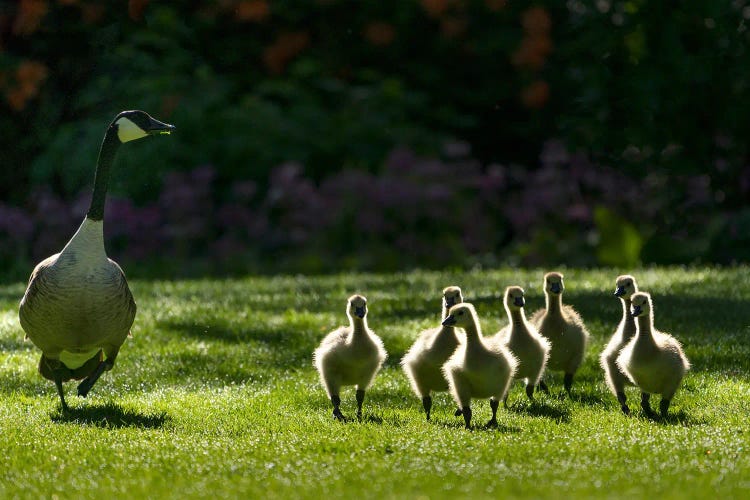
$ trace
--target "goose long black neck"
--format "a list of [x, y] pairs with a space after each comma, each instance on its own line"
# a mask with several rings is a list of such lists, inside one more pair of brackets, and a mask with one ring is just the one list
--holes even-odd
[[88, 219], [99, 221], [103, 220], [104, 214], [105, 202], [111, 168], [117, 151], [121, 143], [117, 135], [117, 126], [113, 124], [107, 130], [100, 149], [95, 175], [94, 186], [91, 202], [87, 215]]

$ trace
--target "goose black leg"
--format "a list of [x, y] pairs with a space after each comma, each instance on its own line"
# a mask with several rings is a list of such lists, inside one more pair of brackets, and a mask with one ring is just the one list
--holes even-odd
[[79, 397], [86, 397], [88, 393], [104, 371], [109, 370], [113, 367], [114, 363], [112, 360], [108, 359], [100, 362], [91, 374], [82, 381], [77, 388]]
[[642, 392], [641, 402], [641, 406], [644, 412], [647, 416], [652, 417], [655, 415], [650, 405], [650, 394], [648, 393]]
[[549, 391], [548, 387], [544, 381], [545, 380], [540, 380], [538, 386], [538, 390], [540, 390], [546, 394], [549, 394]]
[[533, 394], [534, 390], [534, 386], [533, 383], [528, 383], [526, 386], [526, 393], [529, 400], [534, 401]]
[[432, 399], [429, 395], [422, 397], [422, 402], [426, 415], [426, 420], [429, 421], [430, 419], [430, 415], [432, 403]]
[[63, 389], [62, 380], [60, 376], [56, 374], [54, 381], [60, 398], [63, 412], [66, 413], [69, 411], [69, 408], [65, 401], [64, 397], [64, 393]]
[[668, 409], [670, 405], [671, 401], [672, 400], [662, 397], [661, 401], [660, 402], [660, 413], [662, 417], [662, 418], [666, 418], [668, 413]]
[[571, 393], [572, 384], [574, 375], [571, 373], [565, 373], [564, 378], [564, 387], [569, 397], [570, 397]]
[[364, 399], [365, 395], [365, 391], [360, 389], [359, 388], [356, 392], [356, 398], [358, 409], [357, 414], [357, 416], [360, 420], [362, 417], [362, 406]]
[[487, 422], [487, 427], [497, 427], [498, 423], [496, 418], [496, 414], [499, 406], [499, 401], [498, 401], [494, 398], [490, 398], [489, 403], [490, 401], [490, 405], [492, 412], [492, 417], [488, 423]]
[[467, 429], [471, 429], [472, 410], [471, 410], [470, 406], [465, 406], [467, 407], [462, 408], [462, 414], [464, 418], [465, 424], [465, 428]]
[[620, 403], [622, 412], [626, 415], [630, 415], [630, 411], [628, 406], [626, 402], [626, 397], [624, 391], [620, 391], [616, 393], [616, 394], [618, 402]]
[[333, 405], [333, 414], [334, 418], [340, 421], [346, 421], [345, 416], [341, 413], [340, 408], [340, 403], [341, 401], [339, 395], [331, 395], [331, 401]]

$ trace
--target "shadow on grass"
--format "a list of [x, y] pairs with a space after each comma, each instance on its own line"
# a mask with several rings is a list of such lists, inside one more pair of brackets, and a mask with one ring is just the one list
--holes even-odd
[[638, 418], [648, 420], [656, 424], [668, 426], [692, 427], [697, 426], [708, 425], [709, 423], [707, 419], [703, 418], [696, 418], [687, 413], [683, 410], [677, 411], [679, 412], [670, 413], [665, 417], [663, 417], [657, 413], [649, 415], [642, 411], [635, 416]]
[[518, 403], [518, 402], [508, 406], [507, 411], [519, 414], [525, 414], [534, 417], [542, 417], [563, 423], [570, 423], [570, 408], [560, 408], [548, 405], [543, 402], [536, 400], [529, 405]]
[[161, 428], [170, 420], [167, 414], [163, 412], [155, 414], [145, 414], [129, 409], [125, 409], [115, 403], [110, 402], [102, 405], [90, 405], [79, 407], [70, 407], [68, 412], [59, 412], [51, 415], [51, 421], [59, 423], [70, 423], [88, 425], [104, 428], [120, 428], [131, 427], [149, 429]]

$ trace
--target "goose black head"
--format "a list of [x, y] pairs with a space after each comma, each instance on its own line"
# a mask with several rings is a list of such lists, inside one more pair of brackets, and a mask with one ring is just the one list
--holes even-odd
[[446, 309], [449, 309], [455, 305], [463, 302], [462, 292], [460, 288], [456, 286], [448, 286], [443, 291], [444, 304]]
[[545, 290], [548, 292], [556, 294], [560, 294], [564, 291], [563, 274], [556, 272], [549, 272], [544, 276]]
[[504, 301], [507, 308], [511, 308], [520, 309], [524, 307], [525, 303], [524, 292], [523, 288], [516, 286], [510, 286], [506, 288]]
[[362, 319], [366, 316], [367, 312], [367, 301], [364, 296], [355, 294], [348, 298], [348, 307], [347, 311], [350, 316], [354, 316], [358, 318]]
[[631, 299], [631, 315], [634, 317], [643, 316], [641, 315], [649, 316], [652, 308], [651, 298], [649, 294], [645, 292], [639, 292], [634, 294]]
[[616, 289], [614, 293], [615, 296], [624, 299], [630, 299], [632, 295], [638, 291], [638, 289], [635, 278], [630, 275], [620, 275], [616, 280]]
[[117, 115], [109, 127], [114, 128], [121, 143], [124, 143], [146, 137], [150, 135], [169, 134], [175, 130], [175, 126], [156, 120], [147, 113], [139, 110], [130, 110], [121, 112]]
[[465, 327], [476, 320], [474, 320], [476, 314], [473, 305], [469, 303], [460, 303], [451, 307], [448, 315], [442, 323], [443, 326], [450, 326]]

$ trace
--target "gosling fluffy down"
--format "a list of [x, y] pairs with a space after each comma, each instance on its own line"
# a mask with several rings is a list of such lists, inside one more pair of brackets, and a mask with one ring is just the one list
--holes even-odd
[[[546, 369], [564, 372], [564, 385], [566, 392], [570, 395], [573, 378], [583, 360], [589, 337], [589, 333], [581, 317], [572, 306], [562, 304], [562, 296], [564, 289], [563, 274], [556, 272], [549, 272], [544, 277], [544, 290], [547, 308], [538, 310], [531, 316], [530, 321], [538, 330], [541, 335], [550, 341], [551, 347]], [[543, 380], [539, 383], [542, 389], [547, 390]]]
[[[550, 349], [550, 343], [546, 338], [541, 336], [535, 327], [525, 318], [524, 307], [525, 303], [524, 290], [518, 286], [510, 286], [505, 289], [504, 305], [510, 324], [493, 337], [493, 341], [506, 346], [519, 362], [514, 378], [523, 379], [526, 385], [526, 393], [529, 399], [533, 400], [534, 387], [538, 384], [544, 372], [548, 360]], [[507, 402], [507, 394], [504, 402]]]
[[470, 405], [472, 398], [490, 398], [492, 417], [487, 425], [492, 426], [497, 425], [496, 415], [500, 400], [505, 398], [518, 363], [516, 359], [503, 344], [487, 342], [483, 339], [478, 318], [474, 306], [466, 302], [452, 307], [442, 325], [464, 328], [466, 335], [465, 343], [461, 342], [442, 368], [448, 382], [450, 391], [464, 418], [466, 428], [471, 428], [472, 411]]
[[624, 389], [626, 385], [632, 385], [630, 380], [617, 364], [617, 359], [622, 349], [636, 334], [636, 322], [630, 311], [631, 305], [631, 298], [638, 290], [637, 282], [632, 275], [621, 275], [616, 278], [616, 289], [613, 295], [621, 300], [623, 313], [621, 320], [607, 345], [600, 356], [600, 364], [604, 372], [606, 384], [610, 390], [616, 397], [621, 406], [621, 410], [627, 415], [630, 411], [628, 406]]
[[361, 417], [365, 391], [371, 384], [386, 358], [387, 354], [381, 339], [367, 326], [367, 299], [360, 295], [354, 295], [348, 298], [346, 313], [349, 319], [349, 326], [343, 326], [329, 333], [314, 352], [313, 362], [319, 373], [321, 381], [333, 405], [333, 416], [340, 420], [346, 419], [340, 410], [340, 390], [342, 386], [356, 385], [357, 416]]
[[646, 414], [652, 415], [649, 399], [651, 394], [661, 394], [660, 411], [662, 417], [666, 417], [671, 400], [678, 388], [685, 374], [691, 366], [683, 351], [680, 342], [670, 335], [656, 330], [653, 325], [654, 316], [652, 299], [648, 293], [638, 292], [632, 296], [631, 314], [636, 318], [637, 332], [621, 351], [617, 359], [618, 366], [642, 392], [642, 408]]
[[[443, 325], [422, 331], [400, 363], [416, 395], [421, 398], [426, 415], [427, 420], [430, 420], [430, 416], [432, 404], [431, 392], [436, 391], [440, 392], [448, 390], [448, 383], [442, 371], [442, 367], [458, 346], [459, 340], [453, 326]], [[441, 322], [447, 318], [449, 309], [456, 304], [463, 303], [463, 298], [461, 290], [458, 286], [449, 286], [443, 290]]]

